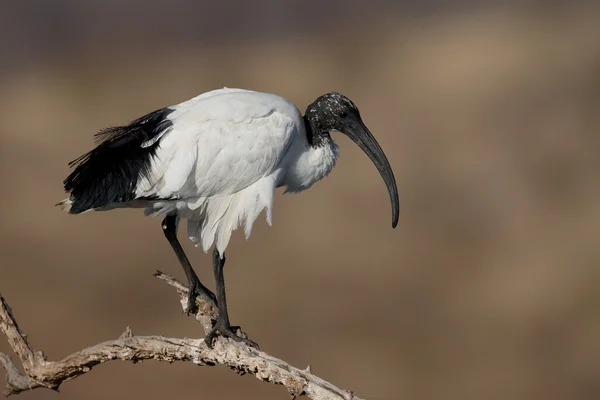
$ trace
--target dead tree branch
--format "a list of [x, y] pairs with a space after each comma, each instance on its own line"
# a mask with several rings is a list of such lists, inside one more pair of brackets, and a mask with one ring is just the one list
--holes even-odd
[[[281, 360], [241, 343], [218, 336], [211, 351], [205, 344], [203, 339], [190, 339], [168, 338], [160, 336], [134, 336], [129, 328], [117, 339], [101, 343], [76, 352], [59, 361], [48, 361], [42, 352], [34, 350], [21, 330], [5, 299], [0, 294], [0, 330], [7, 338], [10, 345], [22, 364], [23, 374], [7, 354], [0, 353], [0, 364], [6, 371], [6, 396], [42, 387], [57, 390], [62, 383], [87, 373], [96, 365], [113, 360], [130, 361], [134, 363], [144, 360], [153, 360], [169, 362], [179, 361], [190, 362], [200, 366], [224, 365], [241, 374], [250, 373], [260, 380], [283, 385], [293, 398], [304, 395], [314, 400], [360, 400], [352, 392], [340, 389], [328, 382], [312, 374], [309, 368], [302, 370], [294, 367]], [[205, 333], [211, 329], [218, 312], [198, 296], [199, 311], [194, 317], [203, 326]], [[188, 288], [172, 277], [159, 271], [154, 275], [176, 289], [180, 297], [182, 308], [186, 311]]]

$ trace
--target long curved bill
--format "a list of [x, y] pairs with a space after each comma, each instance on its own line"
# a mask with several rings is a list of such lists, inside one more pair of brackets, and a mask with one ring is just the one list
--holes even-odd
[[346, 125], [343, 133], [356, 143], [367, 155], [371, 160], [378, 170], [386, 185], [389, 193], [392, 209], [392, 227], [396, 228], [399, 217], [399, 198], [395, 178], [393, 172], [385, 154], [378, 143], [369, 130], [361, 120], [355, 120]]

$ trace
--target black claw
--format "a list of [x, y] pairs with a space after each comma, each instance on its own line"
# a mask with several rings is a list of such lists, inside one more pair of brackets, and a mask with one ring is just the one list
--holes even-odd
[[251, 340], [247, 338], [239, 336], [235, 333], [241, 328], [238, 326], [225, 326], [217, 321], [217, 322], [213, 327], [210, 332], [206, 335], [204, 340], [208, 348], [212, 349], [213, 345], [213, 341], [217, 336], [221, 336], [233, 339], [235, 341], [244, 343], [250, 347], [260, 350], [258, 344]]
[[188, 298], [187, 311], [188, 315], [191, 314], [196, 314], [198, 311], [198, 306], [196, 300], [198, 296], [205, 300], [208, 303], [215, 308], [217, 308], [216, 297], [213, 292], [208, 289], [201, 284], [199, 280], [192, 280], [189, 285]]
[[189, 290], [188, 294], [187, 307], [187, 311], [186, 312], [188, 316], [190, 314], [195, 315], [198, 311], [198, 306], [196, 300], [197, 293], [191, 290]]

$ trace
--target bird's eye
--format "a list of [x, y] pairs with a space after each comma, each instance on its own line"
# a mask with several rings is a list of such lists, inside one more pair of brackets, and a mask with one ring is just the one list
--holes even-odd
[[339, 113], [339, 117], [341, 118], [345, 118], [347, 117], [347, 113], [346, 111], [342, 111]]

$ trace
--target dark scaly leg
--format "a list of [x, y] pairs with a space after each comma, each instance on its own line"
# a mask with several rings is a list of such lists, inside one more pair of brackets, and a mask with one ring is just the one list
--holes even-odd
[[215, 307], [217, 306], [216, 297], [210, 290], [201, 283], [197, 275], [193, 269], [178, 240], [177, 235], [177, 216], [168, 216], [163, 219], [162, 225], [163, 231], [184, 270], [188, 280], [189, 293], [188, 296], [188, 305], [187, 307], [188, 313], [196, 314], [198, 307], [196, 303], [196, 297], [199, 296], [203, 297], [207, 302]]
[[224, 276], [223, 272], [225, 261], [225, 254], [221, 256], [215, 246], [213, 254], [213, 266], [216, 286], [218, 309], [218, 319], [210, 332], [205, 336], [205, 342], [209, 348], [212, 348], [213, 339], [217, 333], [222, 336], [230, 338], [236, 341], [240, 341], [246, 343], [247, 345], [258, 349], [258, 345], [254, 342], [248, 339], [237, 336], [236, 331], [240, 328], [237, 326], [231, 326], [230, 323], [228, 314], [225, 290]]

